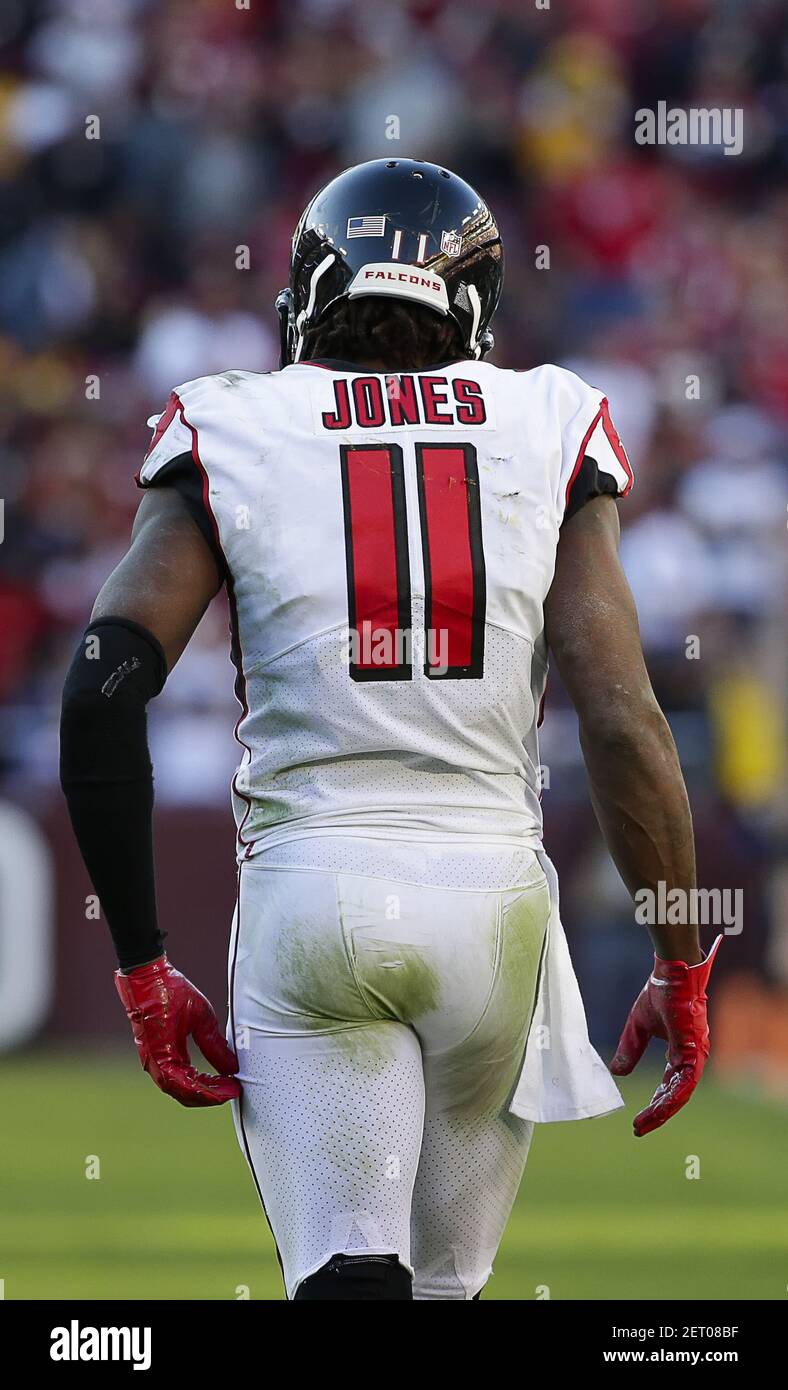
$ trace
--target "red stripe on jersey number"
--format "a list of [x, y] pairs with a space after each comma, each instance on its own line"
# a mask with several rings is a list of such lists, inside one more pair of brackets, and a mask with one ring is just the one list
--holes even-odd
[[470, 444], [423, 444], [415, 445], [425, 580], [425, 622], [427, 643], [425, 673], [430, 679], [457, 679], [482, 678], [483, 672], [486, 595], [486, 574], [482, 543], [481, 508], [476, 449]]
[[345, 539], [350, 633], [355, 645], [356, 661], [351, 650], [350, 675], [355, 681], [411, 679], [411, 668], [402, 639], [411, 626], [411, 603], [407, 527], [402, 449], [396, 444], [340, 447], [345, 529]]

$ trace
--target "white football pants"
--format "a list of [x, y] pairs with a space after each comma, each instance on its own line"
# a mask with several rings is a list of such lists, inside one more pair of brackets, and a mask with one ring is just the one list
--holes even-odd
[[546, 879], [532, 850], [482, 842], [473, 851], [451, 844], [364, 841], [347, 838], [282, 846], [242, 864], [230, 957], [230, 1032], [241, 1060], [242, 1101], [233, 1107], [238, 1134], [278, 1247], [288, 1297], [336, 1253], [394, 1254], [413, 1274], [415, 1299], [471, 1299], [486, 1284], [521, 1179], [534, 1126], [510, 1114], [507, 1107], [520, 1070], [533, 1009], [550, 904]]

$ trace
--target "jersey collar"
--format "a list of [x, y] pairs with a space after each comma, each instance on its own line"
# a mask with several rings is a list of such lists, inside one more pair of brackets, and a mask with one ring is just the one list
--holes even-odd
[[[380, 372], [373, 372], [357, 363], [349, 362], [337, 359], [321, 358], [319, 359], [310, 359], [291, 365], [298, 366], [317, 367], [331, 371], [376, 375], [404, 375], [408, 373], [402, 371]], [[460, 357], [452, 359], [421, 369], [422, 373], [428, 373], [444, 369], [462, 362], [474, 360]]]

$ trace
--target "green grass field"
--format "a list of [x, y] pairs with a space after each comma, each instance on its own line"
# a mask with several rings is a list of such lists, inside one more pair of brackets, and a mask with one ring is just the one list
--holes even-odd
[[[282, 1298], [274, 1247], [234, 1136], [229, 1111], [186, 1111], [156, 1092], [129, 1052], [97, 1059], [39, 1053], [7, 1060], [0, 1069], [0, 1272], [6, 1299], [235, 1299], [244, 1285], [255, 1300]], [[603, 1120], [537, 1127], [527, 1174], [484, 1298], [503, 1300], [535, 1299], [546, 1285], [552, 1299], [783, 1299], [788, 1285], [788, 1218], [785, 1213], [788, 1110], [724, 1092], [707, 1081], [689, 1108], [661, 1132], [637, 1142], [630, 1135], [631, 1114], [645, 1099], [652, 1074], [626, 1082], [627, 1110]], [[700, 1180], [685, 1177], [688, 1154], [700, 1159]], [[100, 1160], [100, 1179], [86, 1179], [91, 1154]]]

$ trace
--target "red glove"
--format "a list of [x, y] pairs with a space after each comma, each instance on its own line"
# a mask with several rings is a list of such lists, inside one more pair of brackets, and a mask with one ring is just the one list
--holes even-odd
[[[160, 1089], [186, 1106], [197, 1107], [219, 1105], [241, 1096], [241, 1086], [235, 1075], [240, 1063], [223, 1036], [211, 1004], [164, 956], [124, 974], [117, 970], [115, 977], [117, 990], [129, 1017], [142, 1065]], [[190, 1063], [187, 1044], [188, 1035], [193, 1036], [203, 1054], [220, 1075], [200, 1074]]]
[[649, 1106], [636, 1115], [633, 1124], [635, 1137], [641, 1137], [660, 1127], [687, 1103], [700, 1079], [709, 1053], [706, 988], [713, 962], [722, 939], [721, 934], [715, 941], [705, 960], [695, 966], [687, 966], [684, 962], [663, 960], [655, 955], [654, 969], [630, 1012], [610, 1068], [613, 1075], [628, 1075], [639, 1061], [650, 1039], [656, 1037], [668, 1042], [666, 1070]]

